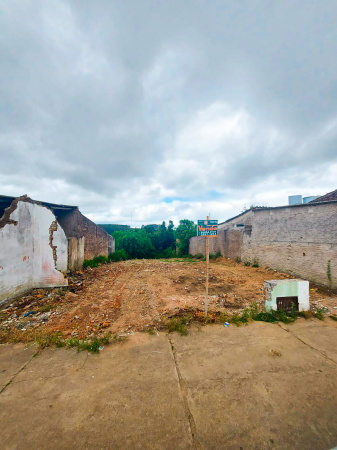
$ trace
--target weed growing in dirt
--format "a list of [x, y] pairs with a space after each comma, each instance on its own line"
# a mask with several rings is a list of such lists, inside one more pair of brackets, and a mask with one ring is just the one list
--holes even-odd
[[[94, 353], [98, 353], [101, 346], [108, 345], [111, 341], [111, 332], [99, 337], [98, 336], [93, 338], [94, 339], [82, 340], [77, 338], [65, 339], [63, 338], [62, 333], [54, 333], [52, 334], [40, 334], [35, 337], [35, 341], [40, 349], [43, 349], [50, 346], [54, 345], [59, 348], [63, 347], [70, 348], [76, 348], [80, 351], [88, 351]], [[121, 336], [115, 335], [112, 338], [115, 342], [123, 340]]]
[[189, 333], [188, 332], [186, 325], [188, 323], [186, 319], [184, 317], [179, 320], [175, 318], [171, 318], [169, 322], [167, 324], [167, 329], [169, 333], [176, 331], [185, 336]]
[[331, 315], [329, 316], [332, 320], [337, 321], [337, 316], [335, 315]]
[[324, 320], [324, 317], [325, 309], [321, 307], [315, 307], [314, 313], [316, 318], [318, 318], [320, 320]]
[[150, 328], [147, 330], [150, 335], [155, 335], [155, 330], [152, 328]]
[[255, 256], [252, 263], [252, 267], [254, 268], [258, 268], [259, 267], [259, 263], [257, 258]]
[[40, 307], [39, 307], [36, 312], [44, 313], [47, 312], [51, 311], [54, 307], [53, 305], [44, 305]]

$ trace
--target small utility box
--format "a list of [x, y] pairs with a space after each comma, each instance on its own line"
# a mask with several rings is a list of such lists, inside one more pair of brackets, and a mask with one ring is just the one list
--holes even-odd
[[310, 309], [309, 298], [309, 282], [305, 280], [293, 279], [288, 279], [284, 280], [269, 280], [264, 282], [264, 288], [266, 295], [266, 300], [265, 305], [266, 311], [274, 310], [297, 311], [305, 311]]

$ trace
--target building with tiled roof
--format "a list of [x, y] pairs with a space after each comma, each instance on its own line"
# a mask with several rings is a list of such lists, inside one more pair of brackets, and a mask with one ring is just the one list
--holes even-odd
[[337, 201], [337, 189], [335, 190], [317, 198], [311, 201], [310, 203], [316, 203], [330, 201]]

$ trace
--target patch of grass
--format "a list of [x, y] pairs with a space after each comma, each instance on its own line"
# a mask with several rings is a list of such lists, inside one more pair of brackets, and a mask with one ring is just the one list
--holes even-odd
[[195, 259], [202, 260], [204, 257], [205, 256], [201, 253], [199, 253], [195, 255]]
[[[86, 351], [94, 353], [98, 353], [101, 346], [108, 345], [111, 341], [111, 333], [108, 333], [102, 336], [97, 337], [92, 338], [94, 339], [83, 340], [76, 338], [64, 339], [62, 334], [60, 331], [59, 333], [47, 334], [40, 334], [35, 337], [35, 341], [40, 349], [43, 349], [50, 346], [54, 345], [59, 348], [63, 347], [72, 348], [76, 348], [80, 351]], [[112, 339], [115, 341], [121, 340], [118, 335], [114, 335]]]
[[[221, 322], [229, 322], [234, 324], [238, 326], [248, 323], [250, 321], [260, 321], [272, 323], [276, 323], [280, 322], [287, 323], [291, 323], [301, 317], [306, 319], [313, 316], [310, 311], [304, 311], [298, 312], [296, 311], [272, 310], [268, 312], [264, 311], [259, 311], [258, 305], [254, 302], [251, 307], [246, 309], [240, 314], [235, 314], [231, 316], [225, 314], [218, 317]], [[313, 315], [323, 321], [324, 315], [324, 311], [320, 310]]]
[[247, 266], [250, 266], [252, 264], [248, 261], [247, 261], [243, 263], [245, 264], [243, 265]]
[[196, 260], [195, 260], [191, 258], [185, 257], [187, 258], [179, 259], [175, 259], [174, 262], [183, 262], [196, 263]]
[[148, 328], [148, 330], [147, 330], [150, 335], [155, 335], [155, 331], [154, 328]]
[[53, 305], [44, 305], [40, 307], [39, 307], [36, 312], [38, 312], [42, 313], [51, 311], [54, 307]]
[[189, 333], [188, 332], [186, 325], [187, 321], [185, 318], [181, 318], [179, 321], [178, 319], [173, 317], [170, 320], [167, 324], [167, 329], [169, 333], [171, 333], [175, 331], [179, 332], [181, 335], [185, 336]]
[[337, 316], [335, 315], [331, 315], [329, 316], [332, 320], [337, 321]]

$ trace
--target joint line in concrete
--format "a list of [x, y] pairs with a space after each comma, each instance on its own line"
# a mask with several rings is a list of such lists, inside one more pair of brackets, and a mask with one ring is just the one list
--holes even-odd
[[187, 389], [186, 384], [181, 374], [177, 361], [175, 348], [169, 336], [168, 339], [170, 345], [175, 367], [177, 373], [179, 386], [183, 402], [184, 410], [189, 423], [189, 428], [191, 436], [193, 448], [197, 449], [202, 447], [198, 443], [196, 435], [197, 430], [195, 422], [187, 401]]
[[18, 374], [25, 369], [25, 368], [32, 360], [34, 358], [38, 355], [38, 352], [35, 352], [28, 361], [14, 374], [5, 386], [0, 390], [0, 394], [2, 394], [5, 390], [13, 381]]
[[300, 338], [293, 332], [288, 329], [284, 328], [281, 324], [278, 324], [280, 328], [286, 332], [290, 333], [292, 335], [298, 340], [310, 348], [315, 351], [326, 359], [337, 365], [336, 361], [335, 361], [327, 356], [324, 352], [314, 347], [306, 342]]

